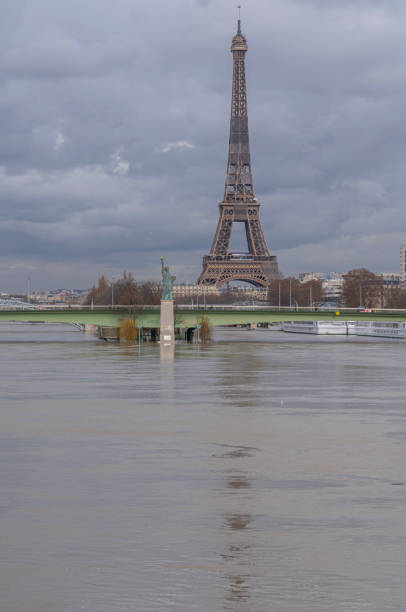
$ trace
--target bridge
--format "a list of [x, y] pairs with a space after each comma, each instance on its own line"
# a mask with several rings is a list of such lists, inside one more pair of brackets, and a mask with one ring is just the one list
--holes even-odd
[[0, 298], [0, 309], [4, 308], [9, 309], [15, 310], [14, 309], [32, 310], [36, 309], [36, 305], [29, 302], [24, 302], [24, 301], [11, 298]]
[[[387, 321], [406, 321], [406, 310], [375, 310], [367, 312], [361, 312], [356, 309], [329, 310], [310, 308], [298, 308], [262, 306], [215, 306], [197, 307], [183, 305], [175, 308], [175, 328], [195, 328], [201, 323], [202, 317], [207, 318], [209, 326], [224, 326], [258, 324], [300, 320], [334, 320], [351, 321], [364, 320]], [[77, 306], [67, 307], [37, 306], [34, 310], [23, 307], [0, 305], [0, 321], [21, 321], [32, 322], [65, 323], [75, 325], [94, 325], [106, 327], [118, 327], [125, 319], [130, 318], [134, 319], [140, 327], [151, 329], [160, 327], [160, 306], [144, 306], [140, 307], [118, 306], [110, 307], [106, 306], [84, 307]]]

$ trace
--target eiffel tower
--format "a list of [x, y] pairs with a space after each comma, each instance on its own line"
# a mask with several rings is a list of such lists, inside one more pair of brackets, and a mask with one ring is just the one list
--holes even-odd
[[[233, 55], [233, 75], [229, 149], [226, 182], [223, 202], [219, 203], [220, 216], [216, 232], [209, 255], [203, 257], [203, 269], [197, 284], [221, 286], [233, 280], [244, 281], [260, 287], [267, 287], [273, 279], [280, 278], [276, 256], [271, 256], [264, 234], [259, 214], [260, 205], [255, 198], [250, 157], [245, 66], [245, 55], [248, 49], [247, 42], [241, 31], [241, 21], [239, 17], [237, 34], [232, 39], [231, 51]], [[234, 223], [244, 223], [248, 249], [247, 253], [231, 253], [229, 249], [232, 231]]]

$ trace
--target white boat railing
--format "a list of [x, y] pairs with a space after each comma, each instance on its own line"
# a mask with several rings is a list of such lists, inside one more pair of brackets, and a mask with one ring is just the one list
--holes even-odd
[[366, 336], [396, 338], [406, 338], [406, 322], [364, 321], [290, 321], [281, 323], [283, 331], [291, 333], [300, 333], [322, 335], [347, 335]]

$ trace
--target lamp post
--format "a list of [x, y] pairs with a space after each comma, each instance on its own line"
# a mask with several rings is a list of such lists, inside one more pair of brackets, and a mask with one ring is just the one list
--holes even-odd
[[29, 275], [27, 278], [27, 303], [30, 303], [31, 289], [31, 278]]
[[360, 282], [359, 288], [360, 302], [359, 307], [362, 308], [362, 285]]
[[111, 289], [111, 303], [112, 309], [114, 306], [114, 289], [115, 279], [113, 276], [112, 280]]
[[279, 280], [278, 287], [278, 300], [279, 310], [280, 312], [281, 304], [281, 287], [280, 282]]
[[289, 304], [290, 310], [292, 307], [292, 280], [290, 277], [289, 282]]

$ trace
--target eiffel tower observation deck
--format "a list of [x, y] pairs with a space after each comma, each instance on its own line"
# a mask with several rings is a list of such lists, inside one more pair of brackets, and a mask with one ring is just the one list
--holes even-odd
[[[220, 216], [216, 232], [209, 255], [203, 257], [203, 270], [198, 280], [198, 284], [221, 286], [231, 281], [244, 281], [260, 287], [267, 287], [273, 279], [280, 278], [276, 256], [271, 255], [263, 230], [259, 213], [260, 206], [255, 197], [252, 174], [249, 143], [245, 57], [248, 48], [246, 39], [241, 30], [241, 21], [239, 17], [237, 33], [232, 40], [231, 51], [233, 55], [233, 74], [229, 148], [225, 189], [223, 201], [219, 204]], [[244, 223], [247, 242], [247, 252], [230, 253], [231, 234], [235, 223]]]

